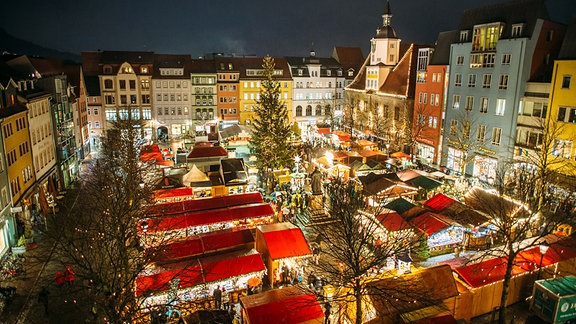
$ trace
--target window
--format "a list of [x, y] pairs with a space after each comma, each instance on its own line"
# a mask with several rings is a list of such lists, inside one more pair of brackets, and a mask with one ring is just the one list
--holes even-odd
[[572, 141], [570, 140], [556, 139], [555, 138], [552, 151], [552, 155], [558, 157], [569, 159], [571, 155], [572, 147]]
[[123, 90], [127, 89], [126, 88], [126, 80], [119, 80], [119, 88]]
[[136, 81], [134, 80], [129, 80], [129, 85], [131, 90], [135, 90], [136, 86]]
[[302, 105], [301, 107], [300, 105], [296, 107], [296, 116], [302, 116]]
[[463, 65], [464, 61], [464, 56], [457, 56], [456, 61], [456, 65]]
[[548, 32], [547, 30], [546, 37], [546, 41], [549, 42], [553, 40], [554, 31], [553, 30], [549, 30]]
[[507, 89], [508, 81], [508, 75], [505, 74], [501, 74], [499, 80], [499, 89]]
[[109, 79], [105, 79], [104, 82], [104, 88], [107, 89], [113, 89], [113, 80]]
[[568, 117], [568, 123], [576, 123], [576, 108], [571, 108]]
[[481, 98], [480, 107], [480, 112], [483, 113], [487, 113], [488, 109], [488, 99], [487, 97], [483, 97]]
[[476, 81], [476, 74], [469, 74], [468, 77], [468, 87], [475, 87]]
[[478, 125], [477, 132], [477, 141], [480, 142], [484, 142], [485, 138], [486, 129], [486, 125]]
[[99, 109], [97, 108], [93, 108], [93, 114], [95, 115], [99, 115]]
[[459, 109], [460, 95], [454, 95], [453, 98], [453, 108], [455, 109]]
[[145, 104], [150, 104], [150, 95], [146, 94], [145, 94], [141, 96], [142, 100], [142, 103]]
[[94, 124], [94, 128], [99, 129], [100, 129], [100, 122], [99, 121], [95, 121]]
[[570, 88], [571, 78], [571, 76], [569, 75], [564, 75], [562, 81], [562, 89], [566, 89]]
[[558, 113], [557, 120], [558, 121], [564, 122], [565, 121], [567, 108], [565, 107], [559, 107]]
[[306, 116], [311, 116], [312, 114], [312, 106], [308, 105], [306, 108]]
[[315, 115], [317, 116], [321, 116], [322, 114], [322, 110], [320, 105], [317, 105], [315, 111]]
[[467, 30], [464, 30], [460, 31], [460, 42], [466, 42], [468, 39], [469, 35], [469, 31]]
[[512, 37], [521, 37], [522, 35], [524, 24], [516, 24], [512, 25]]
[[510, 65], [511, 59], [511, 54], [502, 54], [502, 58], [501, 63], [503, 65]]
[[127, 97], [126, 95], [122, 95], [120, 96], [121, 100], [121, 104], [123, 105], [126, 105], [127, 103]]
[[496, 115], [499, 116], [504, 116], [505, 113], [506, 99], [497, 99]]
[[534, 103], [534, 104], [531, 116], [540, 118], [544, 118], [546, 117], [547, 109], [547, 104], [541, 103]]
[[455, 135], [457, 134], [458, 122], [457, 120], [452, 120], [450, 124], [450, 133], [451, 135]]
[[466, 99], [466, 104], [465, 109], [468, 111], [472, 111], [474, 102], [474, 97], [472, 96], [467, 96]]
[[144, 89], [149, 89], [150, 87], [150, 81], [148, 80], [141, 80], [141, 88]]
[[491, 86], [491, 74], [484, 74], [483, 77], [483, 88], [490, 88]]
[[137, 96], [135, 95], [130, 95], [130, 103], [132, 104], [136, 104], [137, 100]]
[[106, 117], [106, 121], [115, 121], [117, 120], [117, 116], [116, 111], [112, 110], [107, 110], [105, 111]]
[[454, 85], [458, 87], [461, 86], [462, 80], [462, 75], [460, 73], [456, 73], [455, 76], [455, 78]]

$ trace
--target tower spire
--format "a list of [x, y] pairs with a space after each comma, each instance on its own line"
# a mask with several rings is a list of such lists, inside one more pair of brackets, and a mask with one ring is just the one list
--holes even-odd
[[383, 23], [383, 27], [385, 27], [390, 26], [391, 22], [392, 12], [391, 14], [390, 3], [391, 2], [387, 1], [386, 8], [383, 14], [382, 13]]

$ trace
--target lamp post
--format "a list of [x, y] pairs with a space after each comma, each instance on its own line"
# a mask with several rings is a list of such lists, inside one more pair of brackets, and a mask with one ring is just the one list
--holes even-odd
[[388, 159], [390, 158], [389, 153], [390, 143], [386, 143], [386, 152]]
[[542, 264], [544, 255], [548, 249], [549, 248], [549, 244], [545, 241], [542, 241], [539, 246], [541, 256], [538, 273], [537, 278], [538, 281], [540, 279]]

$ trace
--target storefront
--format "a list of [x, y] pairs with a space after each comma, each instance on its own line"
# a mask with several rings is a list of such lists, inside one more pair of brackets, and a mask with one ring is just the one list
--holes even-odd
[[474, 160], [474, 164], [473, 175], [478, 178], [482, 181], [490, 183], [493, 183], [496, 177], [496, 172], [498, 165], [498, 160], [486, 156], [480, 155], [476, 155]]
[[462, 162], [464, 157], [464, 153], [462, 151], [449, 147], [448, 149], [447, 164], [447, 168], [455, 172], [460, 173], [462, 170], [462, 166], [463, 168]]
[[417, 157], [422, 161], [424, 161], [429, 164], [430, 164], [436, 161], [434, 161], [436, 149], [432, 146], [418, 142], [416, 142], [417, 144]]
[[258, 226], [256, 232], [256, 250], [261, 253], [268, 270], [268, 278], [272, 287], [284, 284], [297, 283], [304, 277], [305, 269], [309, 260], [312, 256], [312, 252], [300, 228], [288, 222]]

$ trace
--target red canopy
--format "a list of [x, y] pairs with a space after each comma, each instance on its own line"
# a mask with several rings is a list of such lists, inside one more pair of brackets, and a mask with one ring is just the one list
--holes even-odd
[[188, 187], [182, 187], [180, 188], [154, 190], [155, 199], [161, 199], [177, 197], [192, 196], [193, 196], [193, 193], [192, 188]]
[[162, 203], [150, 206], [147, 214], [151, 216], [156, 215], [164, 215], [198, 211], [229, 207], [255, 203], [262, 203], [263, 201], [262, 195], [258, 192], [249, 193], [209, 198], [196, 199], [179, 202]]
[[452, 224], [449, 220], [441, 215], [436, 214], [431, 212], [427, 212], [415, 217], [411, 221], [414, 225], [423, 231], [429, 236], [440, 231], [456, 224]]
[[387, 213], [381, 214], [376, 217], [380, 222], [388, 231], [392, 232], [412, 228], [412, 226], [401, 217], [398, 213], [394, 212]]
[[170, 216], [160, 216], [141, 221], [140, 223], [147, 222], [148, 226], [148, 232], [152, 233], [157, 232], [180, 229], [190, 227], [207, 225], [233, 221], [274, 215], [274, 209], [267, 203], [256, 203], [253, 204], [193, 212], [189, 212]]
[[429, 208], [433, 210], [438, 212], [443, 210], [447, 208], [452, 204], [456, 202], [454, 199], [443, 194], [440, 193], [433, 196], [433, 197], [426, 201], [424, 205]]
[[253, 243], [254, 239], [250, 229], [237, 230], [225, 230], [187, 237], [185, 240], [181, 240], [162, 246], [162, 250], [158, 252], [154, 261], [159, 262], [164, 262], [176, 259], [193, 256], [215, 251], [222, 250]]
[[154, 292], [163, 292], [168, 290], [170, 286], [170, 281], [176, 278], [180, 278], [179, 289], [193, 287], [195, 286], [229, 278], [247, 275], [265, 270], [265, 266], [259, 253], [254, 250], [248, 252], [240, 251], [217, 255], [216, 256], [184, 261], [150, 270], [150, 274], [144, 274], [137, 278], [136, 283], [136, 296], [148, 295]]
[[[295, 227], [281, 230], [263, 231], [263, 236], [271, 259], [276, 260], [293, 257], [312, 255], [312, 252], [300, 228]], [[260, 226], [259, 229], [265, 228], [269, 226]], [[277, 225], [274, 224], [270, 226]]]
[[333, 131], [332, 134], [336, 135], [340, 141], [350, 141], [350, 134], [347, 133], [342, 131]]
[[404, 158], [405, 159], [410, 159], [411, 157], [410, 155], [403, 152], [394, 152], [396, 153], [392, 153], [390, 156], [394, 158], [400, 159]]
[[[534, 247], [521, 252], [519, 254], [514, 261], [512, 273], [513, 276], [517, 275], [537, 269], [541, 261], [543, 267], [549, 266], [558, 262], [576, 257], [576, 247], [571, 239], [572, 245], [565, 244], [561, 241], [550, 245], [550, 246], [542, 258], [539, 247]], [[503, 280], [506, 268], [506, 258], [501, 257], [454, 269], [471, 287], [476, 288], [495, 282]]]
[[330, 132], [330, 128], [318, 128], [317, 133], [323, 135], [329, 134]]
[[303, 291], [296, 287], [290, 287], [288, 288], [272, 290], [256, 295], [241, 297], [241, 302], [246, 312], [249, 323], [254, 324], [266, 324], [271, 322], [271, 319], [278, 323], [301, 323], [317, 319], [322, 319], [324, 316], [323, 310], [314, 294], [304, 294]]

